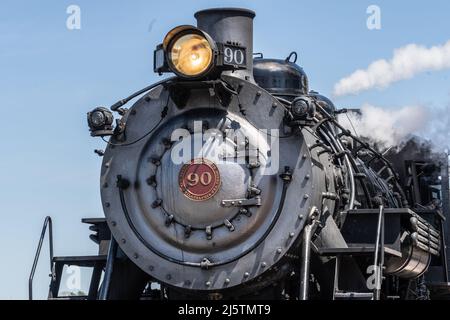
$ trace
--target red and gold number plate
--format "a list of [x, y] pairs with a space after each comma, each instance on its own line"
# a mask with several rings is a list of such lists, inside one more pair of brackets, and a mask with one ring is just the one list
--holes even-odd
[[221, 183], [220, 173], [216, 165], [212, 162], [206, 159], [195, 159], [190, 161], [190, 163], [184, 165], [180, 171], [179, 176], [179, 186], [181, 191], [185, 196], [194, 201], [205, 201], [217, 194]]

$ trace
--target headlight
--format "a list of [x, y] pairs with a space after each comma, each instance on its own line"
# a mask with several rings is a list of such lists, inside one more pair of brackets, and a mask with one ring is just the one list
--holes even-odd
[[95, 109], [87, 114], [88, 125], [92, 136], [107, 136], [113, 134], [113, 127], [112, 125], [114, 118], [111, 111], [103, 107], [100, 107]]
[[307, 119], [313, 117], [315, 112], [315, 106], [313, 102], [310, 98], [306, 97], [300, 97], [293, 100], [291, 106], [291, 112], [295, 119]]
[[181, 78], [192, 80], [198, 80], [207, 78], [216, 80], [222, 71], [231, 71], [247, 69], [246, 48], [235, 42], [220, 43], [213, 40], [209, 34], [200, 29], [190, 25], [181, 25], [168, 32], [164, 39], [162, 44], [158, 45], [154, 53], [154, 71], [162, 75], [163, 73], [172, 72]]
[[182, 25], [171, 30], [165, 37], [163, 42], [156, 50], [154, 56], [155, 71], [159, 73], [166, 72], [173, 72], [182, 78], [195, 79], [208, 75], [214, 68], [216, 64], [217, 49], [217, 45], [207, 33], [193, 26], [187, 25]]
[[184, 76], [195, 77], [206, 73], [210, 68], [213, 62], [213, 50], [210, 44], [206, 38], [199, 34], [184, 34], [172, 40], [172, 41], [168, 48], [168, 56], [169, 62], [173, 67], [175, 72], [179, 73]]
[[105, 122], [106, 118], [103, 112], [101, 111], [96, 111], [91, 114], [90, 119], [92, 126], [96, 128], [99, 128], [105, 125]]

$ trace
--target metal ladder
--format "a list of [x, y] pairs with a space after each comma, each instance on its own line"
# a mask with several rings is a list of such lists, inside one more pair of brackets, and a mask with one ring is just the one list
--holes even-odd
[[[107, 256], [101, 254], [94, 256], [60, 257], [54, 257], [53, 242], [53, 235], [52, 218], [47, 216], [44, 222], [30, 275], [28, 284], [29, 288], [29, 300], [33, 300], [33, 283], [34, 277], [39, 260], [43, 243], [48, 229], [49, 237], [50, 273], [51, 280], [48, 297], [49, 300], [94, 300], [98, 298], [99, 292], [99, 287], [102, 274], [106, 264]], [[59, 297], [58, 294], [62, 277], [63, 270], [65, 265], [94, 268], [91, 278], [88, 296]], [[83, 222], [94, 225], [90, 229], [94, 231], [98, 231], [95, 226], [103, 222], [103, 219], [84, 219]], [[100, 237], [103, 238], [106, 236], [102, 230]], [[96, 237], [94, 234], [91, 238]]]
[[381, 205], [379, 209], [376, 238], [374, 257], [375, 279], [375, 287], [372, 292], [346, 292], [339, 290], [339, 274], [340, 270], [341, 254], [336, 254], [335, 267], [335, 273], [333, 293], [333, 300], [380, 300], [381, 286], [383, 280], [384, 258], [385, 253], [384, 240], [384, 231], [385, 227], [384, 218], [384, 206]]

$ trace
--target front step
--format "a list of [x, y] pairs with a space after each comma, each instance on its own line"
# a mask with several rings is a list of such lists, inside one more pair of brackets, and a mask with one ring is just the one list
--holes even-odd
[[374, 295], [370, 292], [345, 292], [341, 292], [339, 291], [334, 293], [334, 300], [373, 300]]
[[83, 301], [88, 300], [88, 296], [71, 296], [67, 297], [63, 297], [53, 298], [48, 298], [49, 301]]
[[59, 257], [55, 257], [54, 256], [53, 261], [55, 264], [59, 264], [71, 266], [88, 267], [94, 267], [96, 264], [101, 263], [106, 263], [107, 256], [105, 255], [97, 255], [95, 256], [87, 256]]

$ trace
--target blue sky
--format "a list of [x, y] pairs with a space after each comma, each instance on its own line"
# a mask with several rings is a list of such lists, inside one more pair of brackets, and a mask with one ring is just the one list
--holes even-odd
[[[23, 299], [27, 297], [27, 279], [43, 220], [46, 215], [52, 215], [54, 222], [55, 255], [95, 254], [96, 247], [88, 240], [88, 228], [79, 222], [82, 217], [102, 217], [98, 184], [101, 159], [92, 152], [104, 146], [101, 142], [89, 137], [85, 113], [99, 104], [109, 106], [117, 100], [157, 80], [152, 68], [152, 51], [170, 29], [179, 24], [196, 24], [192, 14], [199, 9], [211, 7], [237, 6], [253, 9], [257, 14], [255, 21], [255, 51], [264, 53], [266, 57], [285, 58], [293, 49], [299, 53], [299, 62], [310, 76], [311, 88], [330, 96], [335, 84], [342, 78], [380, 58], [390, 59], [394, 49], [412, 43], [428, 46], [444, 44], [450, 37], [450, 3], [446, 1], [383, 1], [379, 0], [313, 1], [210, 1], [162, 1], [134, 0], [129, 2], [98, 0], [47, 1], [1, 0], [0, 5], [0, 106], [2, 117], [0, 135], [3, 139], [0, 154], [1, 181], [0, 204], [1, 221], [0, 244], [2, 259], [0, 266], [0, 299]], [[449, 69], [417, 75], [412, 79], [398, 82], [383, 90], [375, 89], [335, 100], [340, 107], [355, 107], [368, 103], [388, 108], [396, 108], [413, 104], [423, 104], [432, 108], [450, 104], [450, 73]], [[49, 282], [45, 250], [34, 282], [37, 298], [45, 298]], [[382, 29], [371, 31], [366, 28], [366, 9], [371, 3], [381, 7]], [[81, 9], [81, 30], [66, 29], [66, 7], [76, 3]]]

